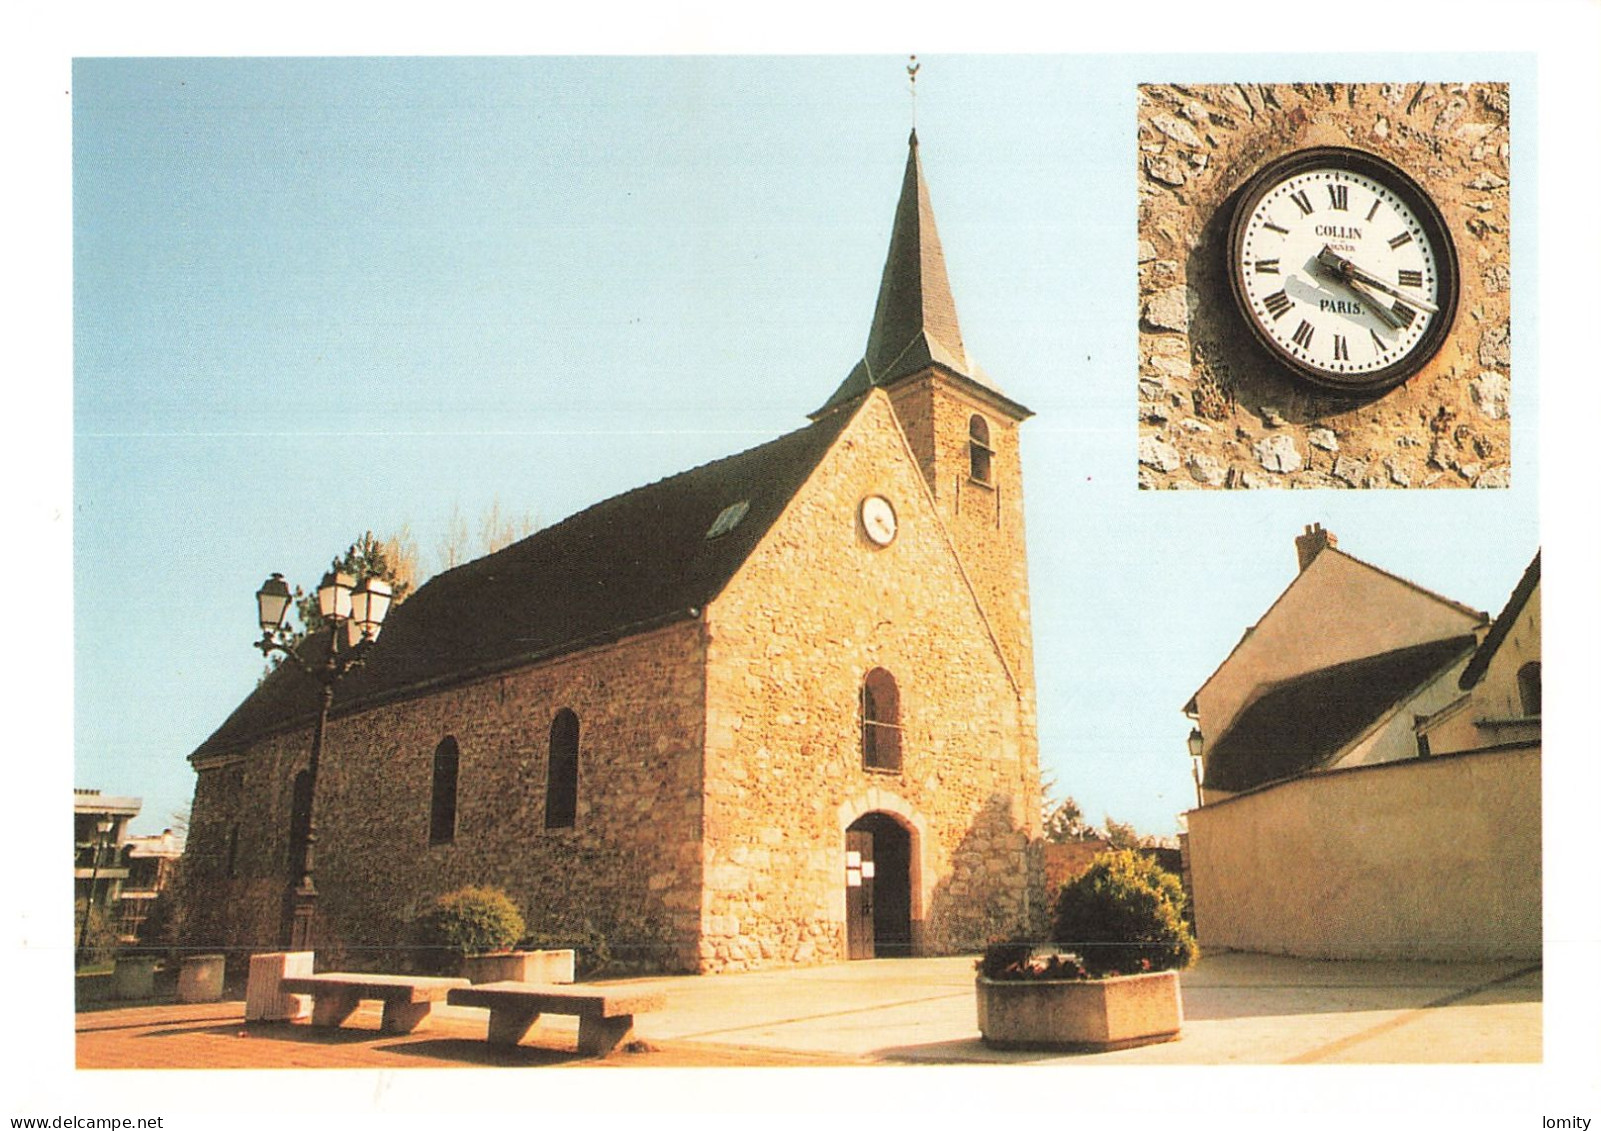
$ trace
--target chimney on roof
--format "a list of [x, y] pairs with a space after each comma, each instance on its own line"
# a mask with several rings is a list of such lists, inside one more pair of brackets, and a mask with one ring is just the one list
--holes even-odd
[[1304, 571], [1323, 549], [1337, 546], [1337, 538], [1330, 532], [1323, 529], [1321, 524], [1315, 523], [1304, 528], [1304, 533], [1296, 538], [1295, 542], [1300, 570]]

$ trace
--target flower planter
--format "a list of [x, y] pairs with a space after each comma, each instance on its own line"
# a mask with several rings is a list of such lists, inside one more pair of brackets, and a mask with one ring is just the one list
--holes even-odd
[[505, 981], [536, 983], [573, 983], [575, 973], [575, 951], [571, 949], [556, 949], [467, 956], [463, 958], [462, 973], [474, 984]]
[[1151, 973], [1089, 980], [992, 980], [981, 976], [976, 979], [978, 1023], [984, 1043], [993, 1048], [1074, 1051], [1106, 1051], [1178, 1038], [1183, 1018], [1178, 974], [1175, 970]]

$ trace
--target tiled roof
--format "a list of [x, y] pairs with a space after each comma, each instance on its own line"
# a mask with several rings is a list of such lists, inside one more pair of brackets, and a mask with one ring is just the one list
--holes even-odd
[[[515, 666], [697, 615], [722, 590], [855, 414], [841, 412], [755, 448], [610, 498], [504, 549], [434, 577], [392, 611], [365, 665], [351, 672], [338, 687], [334, 710], [354, 709], [429, 686]], [[291, 663], [273, 672], [190, 757], [198, 758], [238, 751], [266, 733], [311, 721], [319, 703], [316, 683]], [[729, 532], [708, 539], [707, 532], [726, 509], [745, 501], [749, 509]], [[302, 646], [314, 653], [326, 648], [326, 635], [320, 634]]]
[[1461, 675], [1459, 685], [1464, 690], [1470, 689], [1481, 680], [1495, 654], [1503, 643], [1540, 579], [1540, 552], [1536, 553], [1504, 607], [1495, 619], [1482, 644]]
[[922, 172], [915, 129], [909, 138], [909, 152], [876, 307], [865, 356], [813, 417], [818, 417], [861, 396], [873, 387], [886, 387], [935, 365], [965, 381], [977, 392], [999, 402], [1019, 418], [1031, 415], [1029, 410], [1006, 397], [966, 354], [927, 187]]
[[1328, 667], [1263, 687], [1206, 753], [1205, 788], [1238, 792], [1312, 771], [1345, 748], [1392, 707], [1474, 649], [1475, 637], [1469, 634], [1417, 645]]

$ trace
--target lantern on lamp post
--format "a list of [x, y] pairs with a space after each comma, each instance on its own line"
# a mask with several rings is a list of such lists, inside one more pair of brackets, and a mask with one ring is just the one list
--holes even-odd
[[281, 573], [273, 573], [256, 593], [262, 638], [254, 645], [266, 655], [278, 650], [319, 683], [319, 705], [306, 775], [303, 850], [290, 852], [291, 872], [285, 898], [285, 944], [298, 951], [314, 946], [315, 888], [315, 795], [323, 744], [335, 687], [347, 672], [364, 661], [367, 647], [376, 640], [392, 600], [392, 589], [384, 579], [369, 575], [359, 583], [336, 563], [323, 577], [316, 593], [318, 612], [327, 631], [327, 644], [321, 655], [308, 656], [286, 638], [284, 621], [293, 596]]
[[1187, 744], [1192, 763], [1192, 772], [1195, 784], [1197, 797], [1197, 809], [1205, 804], [1202, 793], [1202, 786], [1204, 766], [1203, 754], [1204, 750], [1204, 738], [1201, 731], [1197, 728], [1192, 728], [1187, 740]]
[[102, 857], [106, 851], [115, 822], [111, 815], [107, 814], [100, 817], [96, 822], [96, 834], [91, 846], [91, 867], [88, 890], [85, 900], [84, 912], [80, 927], [78, 939], [78, 962], [82, 962], [86, 951], [87, 939]]

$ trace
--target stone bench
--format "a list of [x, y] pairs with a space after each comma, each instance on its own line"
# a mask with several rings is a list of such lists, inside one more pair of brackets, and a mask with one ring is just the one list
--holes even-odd
[[279, 984], [280, 991], [287, 994], [306, 994], [313, 998], [312, 1021], [313, 1026], [337, 1027], [343, 1024], [365, 999], [383, 1002], [381, 1030], [386, 1033], [409, 1033], [423, 1027], [428, 1020], [434, 1003], [445, 999], [448, 992], [470, 985], [466, 978], [425, 977], [373, 974], [325, 973], [283, 978]]
[[665, 994], [659, 991], [620, 987], [608, 990], [575, 986], [542, 985], [518, 982], [497, 982], [449, 990], [448, 1001], [450, 1005], [486, 1008], [490, 1011], [487, 1039], [492, 1046], [515, 1046], [524, 1038], [542, 1012], [579, 1017], [578, 1051], [583, 1054], [605, 1057], [627, 1038], [632, 1031], [634, 1014], [658, 1010], [665, 1006]]

